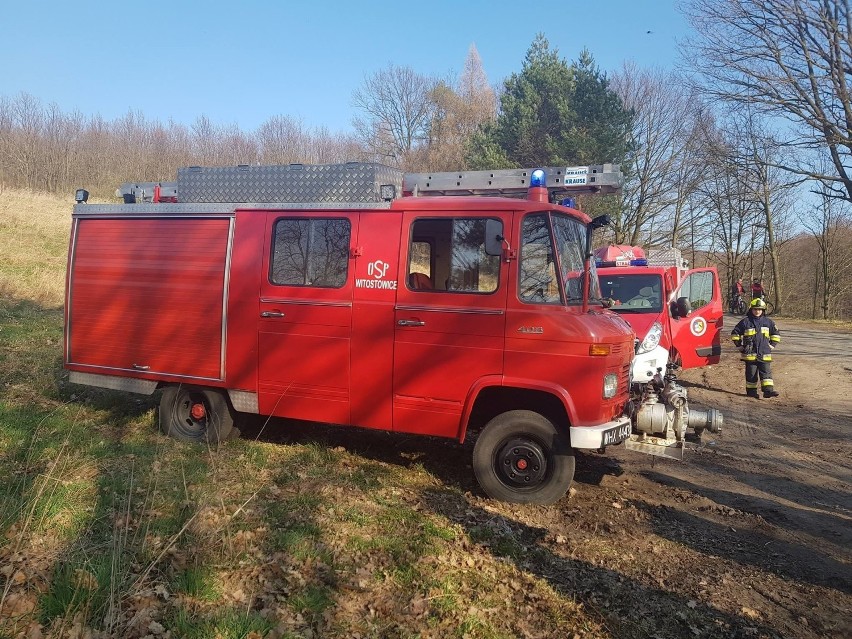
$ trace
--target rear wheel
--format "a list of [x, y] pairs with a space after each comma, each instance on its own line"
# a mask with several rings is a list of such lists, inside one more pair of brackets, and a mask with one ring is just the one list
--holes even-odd
[[485, 427], [477, 439], [473, 454], [474, 471], [480, 485], [488, 496], [503, 501], [519, 503], [551, 504], [563, 497], [570, 487], [574, 475], [575, 461], [567, 435], [559, 433], [553, 424], [543, 416], [531, 411], [517, 410], [504, 413], [491, 420]]
[[163, 392], [159, 409], [159, 426], [163, 433], [182, 441], [217, 443], [227, 438], [233, 427], [234, 421], [231, 409], [225, 396], [220, 391], [189, 386], [168, 386]]

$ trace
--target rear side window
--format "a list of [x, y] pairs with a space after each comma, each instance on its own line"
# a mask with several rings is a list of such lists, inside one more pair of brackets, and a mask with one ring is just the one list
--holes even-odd
[[350, 222], [345, 219], [279, 219], [274, 226], [270, 276], [271, 283], [278, 285], [336, 288], [343, 287], [347, 279], [351, 229]]

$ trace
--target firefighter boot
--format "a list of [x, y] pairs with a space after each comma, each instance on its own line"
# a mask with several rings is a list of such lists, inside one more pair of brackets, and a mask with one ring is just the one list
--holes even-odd
[[757, 389], [751, 389], [751, 388], [746, 390], [746, 396], [758, 399], [760, 399], [760, 397]]
[[766, 398], [770, 398], [777, 397], [781, 394], [772, 388], [774, 387], [767, 387], [763, 392], [763, 397]]

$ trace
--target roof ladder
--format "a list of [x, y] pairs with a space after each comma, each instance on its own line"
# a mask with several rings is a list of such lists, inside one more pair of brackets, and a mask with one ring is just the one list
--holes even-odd
[[[406, 194], [417, 195], [474, 195], [499, 196], [526, 195], [529, 186], [530, 176], [535, 169], [501, 169], [503, 170], [418, 173], [405, 173], [403, 180], [403, 190]], [[575, 194], [580, 193], [616, 193], [622, 188], [623, 177], [618, 164], [604, 164], [572, 167], [541, 167], [545, 174], [545, 185], [551, 195], [565, 193]]]

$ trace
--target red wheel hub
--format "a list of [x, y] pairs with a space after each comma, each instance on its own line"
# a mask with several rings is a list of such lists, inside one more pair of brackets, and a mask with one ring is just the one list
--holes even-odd
[[206, 415], [206, 411], [204, 405], [201, 403], [194, 403], [191, 408], [190, 413], [193, 419], [198, 420], [203, 419]]

